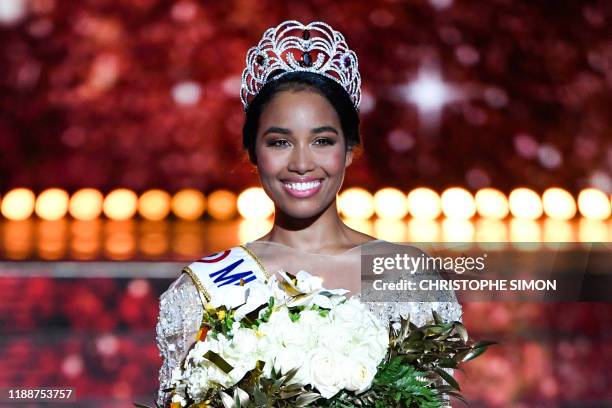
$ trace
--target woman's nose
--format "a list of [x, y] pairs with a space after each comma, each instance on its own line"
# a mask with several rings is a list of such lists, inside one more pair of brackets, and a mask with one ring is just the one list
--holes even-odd
[[288, 170], [296, 172], [300, 174], [304, 174], [314, 169], [314, 161], [309, 146], [295, 146], [292, 151], [288, 167]]

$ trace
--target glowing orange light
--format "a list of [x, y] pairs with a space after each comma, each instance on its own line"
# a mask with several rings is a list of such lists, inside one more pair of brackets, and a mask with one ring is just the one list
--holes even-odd
[[157, 189], [153, 189], [147, 191], [141, 195], [138, 201], [138, 210], [140, 215], [144, 218], [148, 220], [156, 221], [164, 219], [169, 214], [170, 210], [171, 198], [170, 194], [162, 190]]
[[510, 211], [514, 217], [530, 220], [538, 219], [543, 213], [543, 209], [542, 202], [538, 194], [527, 188], [516, 188], [509, 194], [509, 203]]
[[459, 187], [454, 187], [445, 190], [441, 196], [441, 203], [442, 211], [447, 218], [451, 219], [466, 220], [471, 218], [475, 214], [476, 210], [474, 199], [471, 194], [471, 193], [464, 189]]
[[413, 190], [408, 194], [407, 199], [408, 210], [412, 217], [419, 219], [435, 219], [440, 215], [441, 209], [440, 196], [434, 191], [428, 188], [420, 187]]
[[476, 193], [475, 198], [475, 202], [477, 211], [480, 216], [486, 218], [499, 220], [505, 218], [509, 212], [509, 207], [507, 198], [501, 191], [491, 188], [483, 188]]
[[101, 192], [92, 188], [84, 188], [75, 192], [70, 199], [69, 208], [69, 214], [77, 220], [86, 221], [94, 220], [101, 215], [103, 206], [104, 198]]
[[237, 196], [233, 192], [226, 190], [216, 190], [209, 195], [208, 200], [208, 214], [213, 218], [219, 220], [227, 220], [231, 219], [236, 215], [237, 209]]
[[35, 195], [31, 190], [24, 188], [15, 188], [17, 189], [10, 190], [4, 197], [1, 204], [0, 211], [5, 218], [15, 221], [25, 220], [31, 216], [34, 210], [35, 202]]
[[610, 201], [605, 193], [595, 188], [588, 188], [581, 191], [578, 196], [578, 207], [581, 214], [586, 218], [593, 220], [604, 220], [610, 217], [611, 211], [611, 205]]
[[353, 187], [345, 190], [339, 194], [337, 204], [339, 213], [348, 219], [369, 219], [374, 213], [374, 202], [372, 194], [363, 188]]
[[111, 191], [106, 197], [103, 204], [103, 212], [110, 219], [118, 221], [130, 219], [135, 215], [137, 209], [138, 197], [133, 191], [127, 189], [122, 188]]
[[64, 217], [68, 211], [69, 197], [67, 192], [58, 188], [51, 188], [42, 192], [37, 198], [35, 206], [35, 212], [38, 217], [49, 221], [58, 220]]
[[203, 193], [195, 189], [189, 189], [184, 189], [176, 193], [172, 199], [171, 204], [172, 212], [181, 219], [191, 221], [200, 218], [206, 209], [206, 199]]
[[237, 205], [238, 211], [241, 216], [246, 219], [264, 219], [270, 217], [274, 212], [274, 205], [271, 199], [267, 195], [263, 189], [259, 187], [252, 187], [245, 190], [238, 195]]
[[407, 197], [403, 192], [395, 188], [383, 188], [375, 193], [374, 198], [374, 208], [376, 213], [379, 218], [398, 219], [402, 219], [406, 216], [408, 212]]
[[547, 216], [559, 220], [568, 220], [574, 217], [577, 211], [576, 204], [571, 194], [565, 190], [554, 187], [546, 189], [542, 195], [543, 209]]

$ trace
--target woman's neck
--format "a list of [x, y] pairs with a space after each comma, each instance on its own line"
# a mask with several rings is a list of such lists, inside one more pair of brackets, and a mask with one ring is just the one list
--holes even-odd
[[354, 245], [356, 240], [355, 232], [344, 224], [340, 218], [337, 211], [335, 200], [326, 210], [314, 217], [306, 219], [296, 219], [285, 214], [277, 209], [272, 230], [260, 239], [283, 244], [293, 248], [307, 252], [319, 253], [323, 253], [336, 250], [347, 246], [349, 247]]

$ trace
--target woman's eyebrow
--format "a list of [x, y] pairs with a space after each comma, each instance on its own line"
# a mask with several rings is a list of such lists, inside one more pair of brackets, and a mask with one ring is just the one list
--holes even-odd
[[264, 132], [262, 136], [264, 136], [270, 133], [275, 133], [288, 135], [292, 133], [291, 132], [290, 130], [286, 128], [276, 127], [270, 127]]
[[331, 126], [320, 126], [322, 127], [318, 127], [311, 130], [312, 133], [319, 134], [317, 133], [331, 132], [336, 133], [334, 134], [339, 135], [338, 131], [333, 127]]

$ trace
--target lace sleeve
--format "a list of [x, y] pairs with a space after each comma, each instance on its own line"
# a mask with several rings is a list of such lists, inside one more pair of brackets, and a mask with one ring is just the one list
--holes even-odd
[[203, 307], [197, 290], [191, 278], [186, 274], [181, 274], [160, 297], [158, 322], [156, 328], [156, 341], [163, 361], [159, 374], [159, 388], [157, 402], [160, 406], [166, 407], [170, 398], [163, 390], [169, 387], [173, 369], [178, 367], [189, 349], [195, 341], [203, 313]]

